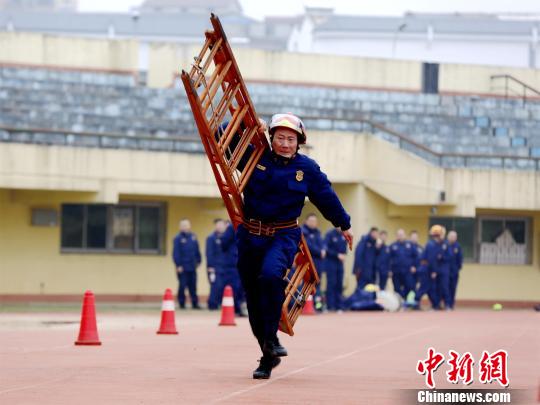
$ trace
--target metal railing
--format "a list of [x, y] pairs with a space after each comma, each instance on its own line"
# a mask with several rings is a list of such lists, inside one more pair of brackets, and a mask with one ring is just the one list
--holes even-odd
[[[4, 126], [0, 126], [0, 142], [24, 143], [33, 144], [122, 149], [196, 153], [205, 153], [199, 137], [166, 137], [162, 138], [148, 135], [137, 135], [133, 136], [115, 133], [103, 133], [83, 132], [38, 128], [16, 128]], [[446, 168], [492, 168], [501, 169], [540, 170], [540, 157], [523, 157], [512, 155], [461, 153], [441, 153], [417, 142], [406, 135], [385, 126], [368, 118], [348, 119], [336, 117], [325, 117], [326, 120], [337, 121], [355, 122], [359, 124], [358, 129], [354, 132], [367, 132], [391, 142], [401, 149], [412, 153], [426, 160], [435, 165]], [[303, 116], [304, 121], [321, 119], [317, 116]], [[262, 112], [261, 116], [266, 117], [270, 115]]]
[[52, 145], [103, 148], [177, 152], [203, 153], [202, 143], [198, 137], [161, 137], [146, 135], [138, 135], [132, 136], [124, 134], [111, 133], [80, 132], [63, 130], [39, 128], [17, 128], [4, 126], [0, 126], [0, 142], [7, 142]]
[[[534, 96], [528, 98], [534, 98], [538, 100], [540, 97], [540, 91], [533, 87], [527, 84], [513, 76], [508, 74], [499, 74], [490, 76], [491, 83], [491, 87], [492, 91], [498, 89], [503, 89], [504, 91], [505, 100], [512, 96], [521, 98], [524, 104], [526, 103], [528, 96], [527, 98], [529, 92], [534, 94]], [[504, 87], [497, 87], [492, 84], [496, 81], [501, 81], [499, 80], [504, 80]], [[514, 89], [511, 85], [517, 85], [519, 88], [519, 90]]]

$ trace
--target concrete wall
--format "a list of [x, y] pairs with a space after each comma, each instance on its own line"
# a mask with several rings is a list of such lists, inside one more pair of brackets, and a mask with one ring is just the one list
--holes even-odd
[[[443, 92], [458, 92], [484, 94], [494, 93], [499, 94], [504, 94], [504, 80], [500, 79], [491, 83], [490, 76], [501, 74], [508, 74], [515, 77], [536, 89], [540, 89], [540, 70], [534, 69], [491, 66], [468, 65], [462, 64], [442, 64], [439, 71], [440, 76], [439, 89]], [[522, 91], [519, 85], [513, 84], [510, 87], [516, 91]], [[527, 96], [537, 96], [528, 92]], [[517, 95], [510, 93], [510, 95]]]
[[[92, 202], [88, 194], [80, 193], [9, 190], [0, 190], [0, 255], [1, 259], [0, 284], [0, 294], [78, 294], [90, 289], [98, 294], [159, 295], [168, 287], [176, 287], [176, 278], [171, 259], [172, 239], [178, 230], [178, 221], [184, 217], [189, 217], [198, 236], [203, 250], [206, 236], [213, 229], [212, 220], [216, 217], [225, 215], [221, 199], [123, 196], [121, 201], [158, 201], [167, 203], [166, 244], [165, 255], [93, 254], [60, 253], [60, 227], [41, 227], [31, 226], [31, 208], [36, 207], [54, 208], [59, 211], [61, 203]], [[199, 291], [205, 294], [208, 290], [204, 264], [199, 269]]]
[[[170, 260], [171, 242], [181, 217], [190, 217], [201, 243], [212, 229], [212, 218], [224, 215], [223, 207], [205, 156], [191, 154], [66, 147], [0, 143], [0, 294], [78, 294], [89, 287], [102, 294], [161, 294], [164, 288], [176, 283]], [[463, 272], [459, 298], [476, 299], [540, 300], [540, 199], [538, 195], [539, 174], [531, 172], [454, 170], [442, 170], [373, 136], [344, 133], [325, 133], [311, 132], [309, 154], [317, 160], [335, 184], [335, 188], [353, 219], [353, 229], [358, 239], [372, 224], [387, 229], [392, 236], [399, 227], [420, 230], [421, 241], [426, 241], [430, 207], [437, 206], [439, 215], [463, 215], [472, 216], [487, 213], [502, 215], [525, 215], [533, 218], [533, 262], [526, 266], [488, 266], [467, 264]], [[163, 256], [144, 256], [109, 254], [60, 254], [60, 227], [46, 228], [30, 226], [31, 207], [48, 207], [58, 209], [63, 202], [115, 202], [124, 200], [165, 202], [167, 206], [167, 253]], [[347, 292], [355, 287], [350, 272], [353, 256], [350, 252], [346, 265]], [[208, 290], [203, 267], [199, 269], [199, 285], [203, 295]], [[443, 205], [437, 204], [435, 197], [440, 189], [447, 191], [448, 201]], [[316, 210], [311, 204], [306, 204], [304, 213]], [[322, 230], [328, 230], [331, 224], [322, 220]]]
[[[153, 87], [168, 87], [172, 82], [173, 76], [183, 68], [189, 69], [194, 56], [198, 54], [201, 45], [162, 43], [142, 43], [132, 40], [85, 39], [74, 37], [55, 36], [46, 34], [0, 32], [0, 63], [15, 63], [105, 69], [116, 69], [137, 72], [140, 68], [147, 69], [149, 85]], [[416, 91], [421, 90], [421, 62], [395, 59], [382, 59], [256, 50], [247, 48], [239, 48], [234, 51], [244, 78], [248, 80], [258, 80], [311, 83], [315, 84], [397, 89]], [[440, 70], [440, 91], [445, 92], [460, 92], [484, 94], [503, 91], [493, 89], [489, 78], [491, 74], [509, 73], [534, 87], [540, 88], [540, 74], [534, 69], [472, 65], [442, 64]]]
[[19, 32], [0, 32], [0, 62], [27, 64], [60, 66], [114, 70], [127, 70], [136, 71], [138, 60], [138, 42], [131, 40], [124, 40], [120, 41], [91, 39]]

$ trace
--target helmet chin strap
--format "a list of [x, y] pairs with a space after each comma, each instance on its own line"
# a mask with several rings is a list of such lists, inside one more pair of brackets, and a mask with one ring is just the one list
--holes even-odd
[[296, 153], [294, 153], [290, 156], [286, 156], [278, 153], [273, 149], [272, 148], [272, 153], [275, 157], [276, 158], [286, 163], [287, 163], [292, 159], [295, 157]]

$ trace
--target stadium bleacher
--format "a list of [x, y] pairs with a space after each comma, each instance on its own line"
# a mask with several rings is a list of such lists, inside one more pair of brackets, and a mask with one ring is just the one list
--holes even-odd
[[[437, 164], [447, 167], [487, 167], [521, 169], [539, 169], [537, 160], [540, 156], [540, 101], [480, 96], [426, 94], [388, 91], [252, 82], [248, 88], [258, 111], [265, 119], [277, 111], [293, 111], [302, 117], [310, 130], [369, 132]], [[171, 88], [155, 89], [137, 85], [137, 78], [132, 74], [5, 66], [0, 68], [0, 125], [5, 128], [0, 131], [0, 141], [31, 142], [99, 147], [132, 148], [202, 152], [202, 146], [195, 141], [197, 133], [185, 95], [176, 82]], [[37, 128], [41, 131], [24, 131]]]

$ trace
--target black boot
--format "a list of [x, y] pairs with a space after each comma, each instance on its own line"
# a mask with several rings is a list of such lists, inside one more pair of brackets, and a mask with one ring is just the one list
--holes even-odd
[[279, 357], [271, 357], [263, 356], [259, 361], [259, 365], [255, 371], [254, 369], [253, 376], [254, 379], [269, 379], [271, 375], [272, 369], [276, 367], [280, 364], [281, 360]]
[[266, 340], [263, 345], [263, 352], [265, 356], [272, 357], [283, 357], [288, 355], [287, 351], [280, 343], [277, 337], [273, 338], [275, 339], [270, 340]]

